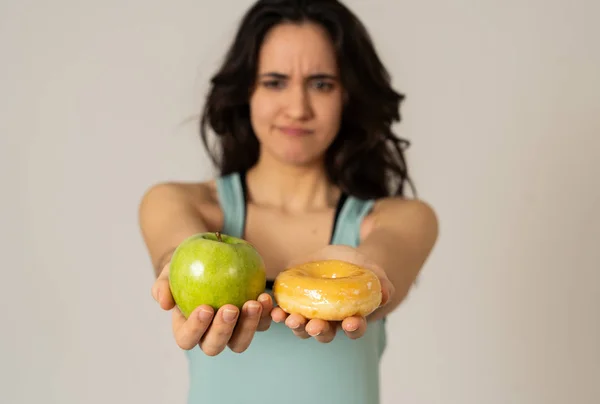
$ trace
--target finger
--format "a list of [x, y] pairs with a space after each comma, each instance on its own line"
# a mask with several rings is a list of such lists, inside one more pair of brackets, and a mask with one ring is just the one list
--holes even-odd
[[239, 315], [238, 307], [228, 304], [220, 308], [215, 315], [209, 328], [200, 341], [200, 348], [209, 356], [216, 356], [224, 350], [228, 343], [231, 337]]
[[365, 317], [360, 316], [355, 316], [346, 318], [342, 322], [342, 328], [347, 336], [351, 339], [356, 339], [362, 337], [366, 331], [367, 326], [367, 322]]
[[258, 302], [261, 304], [262, 308], [261, 316], [259, 324], [256, 331], [265, 331], [269, 329], [272, 321], [271, 314], [272, 309], [273, 311], [273, 302], [271, 296], [267, 293], [262, 293], [258, 298]]
[[271, 317], [274, 322], [279, 323], [286, 321], [289, 315], [284, 310], [279, 307], [275, 307], [271, 312]]
[[305, 327], [307, 320], [302, 316], [296, 313], [289, 315], [285, 321], [286, 326], [290, 328], [297, 337], [304, 339], [310, 338], [310, 335], [306, 332]]
[[152, 287], [152, 296], [162, 309], [167, 310], [172, 309], [175, 305], [175, 303], [171, 293], [169, 282], [169, 271], [171, 265], [167, 264], [160, 273]]
[[318, 341], [324, 343], [329, 343], [334, 339], [336, 330], [337, 330], [337, 325], [333, 322], [317, 319], [311, 319], [307, 324], [305, 328], [308, 334], [313, 337]]
[[381, 279], [382, 287], [382, 300], [380, 306], [383, 306], [387, 304], [391, 298], [391, 297], [394, 293], [395, 290], [393, 284], [387, 279], [383, 279], [382, 281]]
[[244, 304], [241, 313], [228, 343], [229, 348], [234, 352], [241, 353], [247, 349], [253, 338], [261, 318], [262, 309], [262, 305], [256, 301], [249, 301]]
[[163, 310], [170, 310], [175, 307], [175, 303], [171, 292], [169, 284], [168, 279], [157, 279], [153, 287], [153, 295], [155, 299], [159, 305]]
[[206, 331], [210, 326], [214, 311], [210, 306], [202, 305], [194, 310], [187, 319], [186, 319], [177, 306], [172, 311], [172, 326], [176, 342], [181, 349], [189, 350], [196, 346]]

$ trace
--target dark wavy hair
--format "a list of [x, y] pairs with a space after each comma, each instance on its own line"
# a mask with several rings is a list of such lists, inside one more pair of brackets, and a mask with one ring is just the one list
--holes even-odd
[[[258, 55], [263, 39], [269, 30], [280, 23], [297, 23], [310, 22], [320, 24], [329, 34], [334, 45], [343, 87], [347, 93], [339, 132], [325, 154], [325, 167], [330, 180], [347, 194], [366, 199], [404, 194], [406, 182], [415, 189], [409, 177], [404, 152], [410, 142], [395, 136], [391, 129], [393, 122], [400, 121], [399, 107], [405, 96], [391, 88], [389, 74], [378, 56], [366, 28], [348, 8], [337, 0], [258, 0], [243, 16], [240, 26], [220, 68], [213, 77], [200, 122], [200, 132], [203, 143], [221, 175], [248, 170], [257, 163], [259, 155], [259, 143], [254, 133], [250, 119], [249, 98], [256, 81]], [[216, 133], [216, 143], [211, 147], [208, 140], [207, 125]]]

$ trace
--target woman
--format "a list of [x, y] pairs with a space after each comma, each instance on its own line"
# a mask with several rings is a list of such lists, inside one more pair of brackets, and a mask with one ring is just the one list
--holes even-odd
[[[201, 125], [202, 140], [221, 171], [216, 179], [203, 183], [164, 183], [153, 186], [144, 196], [140, 208], [140, 224], [157, 277], [151, 293], [163, 310], [172, 310], [175, 342], [188, 354], [190, 374], [189, 403], [377, 403], [379, 399], [379, 362], [385, 346], [385, 317], [403, 301], [433, 247], [437, 236], [437, 219], [427, 203], [404, 198], [405, 185], [409, 182], [403, 151], [406, 143], [395, 138], [390, 125], [399, 119], [398, 107], [403, 97], [390, 87], [389, 79], [362, 24], [337, 0], [265, 0], [256, 2], [246, 15], [218, 73], [213, 78]], [[249, 240], [264, 257], [269, 281], [267, 289], [256, 301], [246, 302], [241, 311], [229, 304], [215, 312], [208, 306], [200, 306], [186, 319], [174, 304], [168, 285], [169, 258], [179, 243], [192, 234], [214, 230]], [[371, 268], [380, 278], [384, 289], [384, 304], [367, 318], [351, 317], [338, 324], [286, 314], [275, 305], [270, 288], [276, 275], [292, 262], [304, 262], [316, 259], [342, 259]], [[207, 126], [217, 134], [217, 148], [210, 147]]]

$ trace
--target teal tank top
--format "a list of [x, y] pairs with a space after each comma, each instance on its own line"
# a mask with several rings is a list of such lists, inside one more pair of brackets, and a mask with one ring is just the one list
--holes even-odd
[[[351, 340], [340, 330], [332, 342], [325, 344], [311, 338], [303, 340], [295, 336], [285, 324], [272, 323], [266, 332], [257, 332], [248, 349], [239, 355], [227, 348], [217, 356], [211, 357], [204, 354], [198, 346], [186, 352], [189, 368], [189, 381], [188, 404], [379, 404], [379, 373], [380, 361], [386, 345], [385, 323], [384, 319], [369, 323], [366, 333], [362, 338]], [[218, 197], [224, 214], [223, 233], [239, 237], [244, 235], [246, 203], [245, 190], [245, 175], [235, 173], [217, 178]], [[357, 246], [359, 242], [359, 230], [362, 220], [372, 207], [373, 201], [366, 201], [349, 196], [342, 199], [336, 213], [336, 219], [330, 244]], [[272, 293], [268, 286], [267, 292]]]

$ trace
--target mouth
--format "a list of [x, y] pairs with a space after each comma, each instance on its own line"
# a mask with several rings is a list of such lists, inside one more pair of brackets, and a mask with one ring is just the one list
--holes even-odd
[[304, 136], [312, 134], [314, 131], [309, 129], [298, 127], [286, 126], [288, 127], [278, 127], [279, 130], [283, 133], [290, 136]]

